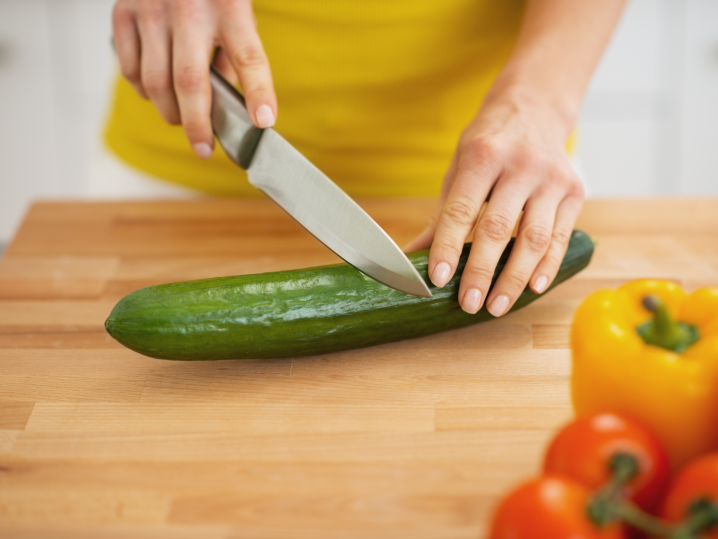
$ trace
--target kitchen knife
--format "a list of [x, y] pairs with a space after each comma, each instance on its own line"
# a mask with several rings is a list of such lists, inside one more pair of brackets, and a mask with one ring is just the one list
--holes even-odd
[[247, 172], [249, 182], [267, 195], [324, 244], [351, 265], [382, 284], [405, 293], [423, 297], [432, 297], [430, 290], [415, 268], [397, 245], [371, 217], [341, 189], [273, 129], [261, 129], [254, 126], [247, 112], [243, 96], [211, 66], [212, 107], [211, 116], [213, 129], [220, 144], [231, 160]]

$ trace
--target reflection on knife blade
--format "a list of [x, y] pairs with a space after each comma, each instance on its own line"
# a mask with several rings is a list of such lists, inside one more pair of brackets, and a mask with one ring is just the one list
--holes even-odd
[[259, 130], [252, 124], [240, 94], [212, 68], [210, 77], [213, 95], [212, 112], [212, 124], [220, 144], [231, 159], [239, 166], [247, 170], [250, 183], [265, 193], [323, 243], [348, 263], [385, 285], [408, 294], [431, 298], [430, 289], [403, 252], [378, 224], [351, 198], [273, 129]]

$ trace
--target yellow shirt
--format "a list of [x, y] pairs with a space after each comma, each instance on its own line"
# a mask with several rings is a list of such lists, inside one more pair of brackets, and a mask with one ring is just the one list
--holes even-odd
[[[436, 196], [461, 133], [478, 111], [483, 98], [508, 55], [519, 29], [524, 0], [253, 0], [259, 31], [272, 69], [278, 101], [277, 131], [352, 196]], [[228, 160], [218, 145], [210, 161], [199, 160], [193, 153], [181, 127], [166, 125], [150, 101], [141, 100], [127, 82], [118, 77], [114, 99], [105, 134], [108, 147], [128, 164], [163, 179], [219, 196], [250, 196], [259, 193], [247, 181], [245, 173]]]

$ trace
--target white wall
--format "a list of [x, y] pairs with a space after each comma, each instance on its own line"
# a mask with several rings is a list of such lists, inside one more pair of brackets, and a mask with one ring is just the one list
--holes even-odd
[[84, 184], [88, 159], [99, 143], [99, 134], [108, 96], [108, 86], [114, 69], [110, 44], [110, 16], [113, 0], [0, 0], [0, 244], [10, 238], [30, 200], [40, 198], [77, 196]]
[[718, 194], [718, 0], [695, 0], [689, 3], [685, 14], [687, 31], [685, 35], [682, 98], [681, 102], [680, 131], [682, 135], [680, 139], [680, 193], [699, 195], [706, 193]]
[[585, 101], [580, 123], [580, 160], [586, 173], [591, 196], [704, 195], [718, 196], [718, 2], [714, 0], [631, 0], [614, 37], [595, 75]]
[[[591, 85], [581, 117], [579, 153], [592, 196], [718, 195], [718, 0], [632, 0]], [[85, 180], [89, 157], [97, 146], [113, 68], [110, 44], [110, 14], [113, 0], [0, 0], [0, 244], [11, 236], [30, 199], [79, 195]]]
[[28, 199], [42, 194], [55, 195], [59, 190], [56, 162], [54, 106], [47, 13], [45, 2], [29, 0], [25, 1], [0, 1], [0, 241], [8, 236], [21, 214]]

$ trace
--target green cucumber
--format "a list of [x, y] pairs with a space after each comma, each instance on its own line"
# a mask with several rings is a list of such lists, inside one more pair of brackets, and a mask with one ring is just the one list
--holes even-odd
[[[105, 324], [107, 331], [124, 346], [149, 357], [178, 360], [258, 359], [313, 355], [418, 337], [482, 322], [493, 318], [484, 307], [474, 316], [461, 310], [457, 298], [460, 280], [470, 249], [468, 243], [463, 250], [457, 270], [451, 281], [441, 289], [432, 286], [427, 275], [428, 249], [407, 255], [432, 290], [433, 298], [414, 297], [388, 288], [346, 264], [270, 273], [216, 278], [151, 286], [133, 292], [125, 297], [115, 306]], [[559, 271], [551, 289], [588, 266], [595, 246], [590, 237], [581, 231], [574, 231]], [[516, 310], [534, 301], [539, 295], [526, 288], [510, 310]], [[499, 261], [494, 279], [504, 267], [513, 246], [512, 239]]]

